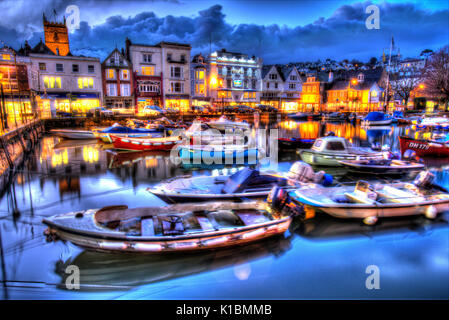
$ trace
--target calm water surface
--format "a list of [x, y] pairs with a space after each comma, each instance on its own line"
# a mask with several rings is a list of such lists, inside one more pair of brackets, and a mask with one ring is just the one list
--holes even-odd
[[[130, 207], [164, 205], [162, 201], [148, 193], [145, 189], [165, 179], [186, 174], [211, 174], [210, 170], [190, 170], [173, 165], [165, 153], [114, 153], [103, 144], [92, 141], [70, 141], [46, 136], [10, 188], [0, 199], [1, 297], [5, 299], [242, 299], [375, 298], [449, 298], [449, 214], [443, 214], [433, 222], [422, 217], [382, 220], [374, 227], [363, 226], [359, 221], [338, 220], [323, 215], [303, 223], [295, 222], [284, 236], [244, 247], [199, 254], [154, 256], [103, 254], [83, 250], [69, 243], [47, 242], [43, 234], [45, 227], [40, 221], [44, 217], [76, 210], [95, 208], [116, 204], [125, 204]], [[278, 124], [259, 123], [259, 127], [276, 127], [280, 129], [280, 136], [315, 138], [321, 133], [329, 130], [347, 138], [356, 145], [367, 146], [375, 142], [389, 145], [394, 151], [398, 150], [398, 135], [410, 129], [403, 127], [388, 127], [369, 131], [349, 124], [321, 124], [317, 122], [302, 122], [285, 121]], [[65, 290], [65, 268], [71, 264], [79, 266], [81, 274], [81, 290]], [[448, 162], [433, 160], [428, 163], [441, 185], [449, 186]], [[380, 268], [380, 290], [366, 290], [366, 267], [375, 264]], [[299, 156], [294, 153], [282, 152], [279, 159], [279, 170], [286, 171]], [[331, 169], [338, 180], [354, 179], [340, 169]]]

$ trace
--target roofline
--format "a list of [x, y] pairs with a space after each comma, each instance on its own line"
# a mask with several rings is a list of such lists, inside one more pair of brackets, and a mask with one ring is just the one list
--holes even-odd
[[92, 57], [88, 57], [74, 56], [72, 55], [68, 56], [52, 55], [44, 54], [30, 53], [29, 56], [31, 58], [43, 58], [52, 59], [71, 60], [76, 60], [95, 61], [100, 62], [100, 58]]

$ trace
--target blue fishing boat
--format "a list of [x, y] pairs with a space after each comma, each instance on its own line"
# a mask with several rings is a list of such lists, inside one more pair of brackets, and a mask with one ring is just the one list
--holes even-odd
[[242, 164], [246, 165], [252, 164], [256, 164], [258, 159], [259, 151], [257, 147], [252, 147], [237, 145], [204, 145], [206, 146], [198, 145], [178, 145], [179, 154], [182, 164]]
[[393, 120], [394, 119], [390, 116], [382, 112], [376, 112], [378, 111], [374, 112], [370, 112], [364, 119], [362, 123], [362, 125], [367, 126], [383, 126], [392, 124]]
[[150, 136], [154, 137], [163, 135], [163, 130], [154, 128], [150, 129], [142, 128], [133, 128], [120, 125], [116, 124], [106, 129], [93, 131], [94, 135], [99, 139], [103, 141], [108, 143], [112, 143], [111, 135], [122, 137], [145, 137]]

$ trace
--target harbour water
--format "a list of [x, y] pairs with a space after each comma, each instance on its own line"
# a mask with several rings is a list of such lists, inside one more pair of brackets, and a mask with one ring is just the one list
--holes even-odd
[[[186, 174], [212, 174], [208, 169], [191, 170], [172, 164], [167, 153], [115, 153], [104, 144], [94, 141], [74, 141], [64, 140], [48, 135], [43, 138], [39, 146], [10, 186], [0, 198], [1, 299], [297, 299], [320, 298], [345, 299], [449, 298], [449, 212], [432, 221], [422, 217], [380, 220], [375, 226], [365, 226], [359, 221], [342, 220], [321, 216], [303, 223], [296, 221], [284, 236], [244, 247], [197, 254], [175, 254], [160, 256], [146, 256], [89, 252], [68, 243], [46, 241], [42, 218], [56, 214], [111, 205], [125, 204], [131, 207], [165, 205], [162, 201], [145, 190], [162, 180]], [[392, 151], [398, 151], [398, 136], [409, 128], [396, 126], [373, 129], [366, 129], [346, 123], [331, 123], [285, 121], [275, 124], [260, 121], [261, 128], [278, 128], [280, 137], [316, 138], [321, 132], [330, 131], [347, 138], [356, 145], [368, 146], [376, 142], [382, 145], [389, 145]], [[449, 161], [433, 161], [428, 163], [441, 185], [449, 187]], [[68, 290], [65, 284], [67, 278], [66, 267], [74, 264], [80, 269], [81, 286], [79, 290]], [[378, 266], [380, 273], [380, 290], [366, 288], [367, 266]], [[279, 156], [279, 170], [285, 171], [300, 157], [294, 152], [281, 152]], [[331, 173], [339, 179], [350, 179], [343, 170], [333, 168]]]

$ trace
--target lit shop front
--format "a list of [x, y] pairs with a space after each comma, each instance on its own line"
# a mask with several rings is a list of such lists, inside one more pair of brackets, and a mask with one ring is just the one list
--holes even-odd
[[288, 113], [294, 112], [298, 112], [299, 110], [299, 102], [297, 101], [282, 101], [281, 108], [281, 112]]
[[19, 125], [33, 118], [33, 111], [31, 103], [29, 98], [11, 99], [8, 98], [4, 100], [5, 105], [4, 105], [7, 117], [7, 121], [9, 125]]
[[170, 95], [166, 95], [165, 100], [165, 109], [170, 110], [174, 110], [184, 112], [189, 112], [190, 108], [190, 99], [189, 95], [176, 95], [174, 96]]
[[101, 106], [99, 93], [62, 93], [60, 94], [50, 94], [46, 95], [44, 94], [37, 97], [37, 101], [38, 109], [41, 115], [41, 117], [46, 118], [54, 116], [57, 111], [61, 112], [74, 113], [78, 113], [83, 114], [94, 108]]

